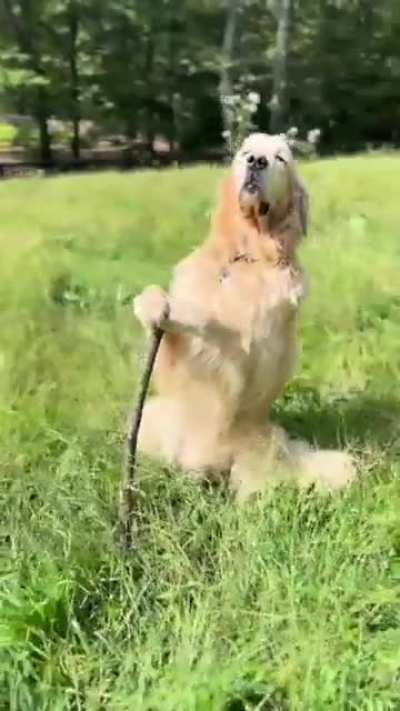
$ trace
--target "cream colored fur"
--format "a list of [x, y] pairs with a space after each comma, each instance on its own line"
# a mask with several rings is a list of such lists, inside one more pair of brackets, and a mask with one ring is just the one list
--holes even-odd
[[[296, 358], [296, 314], [306, 291], [305, 277], [296, 260], [296, 247], [307, 225], [307, 195], [297, 175], [290, 149], [283, 137], [254, 134], [247, 139], [235, 159], [231, 173], [222, 184], [221, 196], [207, 241], [176, 267], [168, 295], [158, 287], [148, 287], [134, 302], [135, 314], [147, 331], [159, 324], [165, 332], [155, 367], [155, 383], [159, 394], [146, 403], [138, 446], [142, 451], [181, 467], [194, 477], [227, 477], [240, 501], [283, 480], [295, 480], [301, 487], [313, 484], [330, 489], [340, 489], [353, 479], [354, 470], [351, 458], [344, 452], [314, 450], [306, 443], [294, 441], [269, 420], [270, 407], [290, 377]], [[249, 155], [267, 159], [267, 166], [256, 174], [261, 186], [256, 194], [247, 193], [245, 187]], [[167, 303], [170, 310], [169, 319], [163, 317]]]

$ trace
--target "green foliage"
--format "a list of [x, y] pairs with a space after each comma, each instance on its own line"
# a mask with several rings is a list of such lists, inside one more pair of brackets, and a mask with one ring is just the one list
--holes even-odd
[[173, 264], [205, 236], [219, 171], [209, 168], [130, 175], [110, 174], [48, 180], [9, 181], [1, 183], [0, 352], [0, 488], [2, 564], [0, 587], [0, 706], [15, 711], [90, 709], [192, 711], [260, 709], [398, 709], [399, 703], [400, 578], [399, 471], [400, 414], [398, 341], [400, 313], [398, 270], [398, 156], [386, 156], [316, 162], [302, 166], [312, 197], [312, 231], [301, 251], [311, 277], [311, 292], [300, 323], [302, 352], [297, 374], [276, 406], [274, 417], [293, 434], [325, 446], [349, 446], [359, 457], [360, 481], [346, 494], [328, 499], [284, 489], [238, 511], [225, 490], [209, 490], [145, 459], [139, 464], [142, 490], [139, 548], [127, 559], [120, 556], [114, 537], [123, 434], [145, 340], [131, 313], [130, 297], [151, 282], [167, 285]]
[[13, 142], [14, 138], [16, 137], [17, 131], [15, 127], [9, 124], [0, 124], [0, 147], [6, 147], [10, 146]]
[[28, 149], [31, 149], [36, 147], [38, 143], [38, 132], [37, 127], [33, 124], [21, 124], [17, 129], [14, 138], [14, 144]]
[[[232, 45], [227, 56], [223, 44], [231, 4], [224, 1], [196, 0], [46, 0], [27, 2], [21, 0], [0, 0], [0, 96], [14, 112], [30, 113], [39, 124], [43, 155], [49, 157], [51, 137], [46, 129], [48, 121], [54, 117], [67, 123], [70, 140], [81, 119], [94, 120], [103, 134], [111, 131], [125, 136], [128, 142], [138, 138], [150, 147], [156, 136], [161, 135], [174, 147], [193, 152], [222, 145], [221, 78], [225, 70], [229, 96], [257, 93], [261, 99], [256, 113], [238, 112], [244, 120], [240, 131], [251, 124], [266, 130], [270, 124], [279, 2], [236, 0], [237, 20]], [[400, 17], [398, 0], [338, 2], [334, 0], [292, 0], [290, 15], [284, 113], [279, 130], [284, 131], [295, 124], [303, 134], [313, 127], [322, 128], [322, 149], [327, 152], [362, 149], [367, 145], [398, 144], [400, 113]], [[73, 150], [79, 155], [79, 144]]]
[[254, 130], [253, 117], [257, 110], [260, 98], [259, 94], [254, 92], [250, 92], [246, 95], [235, 94], [224, 97], [225, 109], [226, 114], [229, 118], [229, 123], [230, 129], [224, 130], [223, 135], [229, 154], [234, 155], [247, 135], [248, 135]]

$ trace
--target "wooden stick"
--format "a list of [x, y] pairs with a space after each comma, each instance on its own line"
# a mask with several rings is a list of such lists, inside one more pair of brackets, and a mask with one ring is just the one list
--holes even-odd
[[121, 544], [127, 550], [133, 546], [137, 526], [134, 519], [137, 512], [139, 489], [137, 475], [137, 446], [144, 405], [154, 365], [164, 331], [160, 328], [155, 328], [153, 334], [143, 373], [140, 380], [138, 399], [129, 424], [126, 442], [126, 453], [123, 477], [120, 493], [119, 516]]

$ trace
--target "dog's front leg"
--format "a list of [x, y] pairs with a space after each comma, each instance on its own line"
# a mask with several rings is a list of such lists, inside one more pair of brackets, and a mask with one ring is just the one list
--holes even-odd
[[156, 328], [160, 328], [168, 333], [183, 334], [190, 334], [201, 337], [205, 340], [212, 343], [222, 341], [240, 344], [239, 333], [225, 325], [208, 313], [206, 309], [189, 299], [172, 298], [161, 288], [157, 286], [149, 286], [138, 296], [134, 300], [134, 314], [148, 332]]
[[140, 322], [146, 331], [151, 331], [157, 328], [163, 328], [165, 331], [165, 322], [170, 312], [168, 295], [161, 287], [155, 286], [148, 286], [141, 294], [134, 298], [133, 305], [134, 313], [136, 317]]

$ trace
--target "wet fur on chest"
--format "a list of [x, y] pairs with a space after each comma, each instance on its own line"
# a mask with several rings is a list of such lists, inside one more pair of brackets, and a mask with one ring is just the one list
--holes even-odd
[[[235, 340], [223, 337], [212, 343], [198, 336], [187, 338], [186, 366], [190, 382], [196, 381], [208, 398], [215, 396], [224, 402], [231, 415], [250, 410], [260, 415], [266, 403], [276, 397], [290, 374], [295, 355], [295, 317], [304, 289], [302, 275], [290, 268], [265, 268], [260, 262], [243, 260], [234, 261], [219, 270], [219, 284], [213, 303], [216, 319], [227, 327], [227, 332], [234, 331], [237, 335]], [[210, 294], [210, 288], [206, 288], [204, 292]]]
[[266, 267], [260, 262], [245, 255], [241, 255], [222, 267], [219, 274], [218, 317], [225, 320], [240, 331], [243, 349], [249, 353], [260, 343], [266, 347], [269, 340], [284, 335], [288, 322], [293, 320], [305, 293], [305, 279], [300, 270], [293, 267]]

